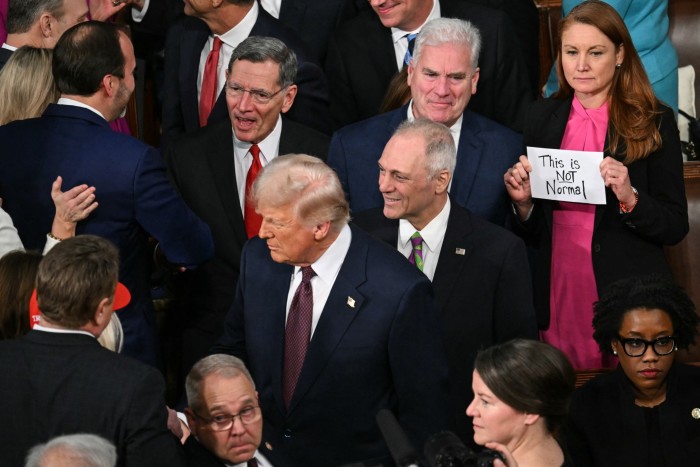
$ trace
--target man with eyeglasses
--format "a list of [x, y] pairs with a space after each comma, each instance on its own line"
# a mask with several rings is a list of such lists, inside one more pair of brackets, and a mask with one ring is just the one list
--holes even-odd
[[284, 465], [274, 458], [274, 453], [261, 445], [263, 433], [263, 420], [253, 380], [243, 362], [239, 359], [229, 355], [215, 354], [204, 358], [197, 362], [187, 376], [186, 387], [189, 406], [185, 412], [192, 435], [185, 441], [184, 448], [187, 465], [194, 467], [222, 467], [226, 466], [269, 467], [274, 464]]
[[297, 104], [290, 114], [290, 118], [317, 129], [330, 132], [327, 83], [321, 67], [310, 58], [297, 34], [261, 8], [256, 0], [227, 0], [212, 2], [197, 0], [184, 0], [185, 17], [170, 28], [166, 41], [165, 52], [165, 75], [162, 126], [166, 149], [172, 143], [171, 138], [176, 135], [193, 131], [200, 127], [226, 120], [226, 102], [224, 94], [225, 70], [234, 49], [247, 37], [260, 36], [274, 37], [279, 39], [295, 52], [299, 65], [298, 76], [299, 94]]
[[296, 82], [297, 62], [295, 53], [280, 40], [272, 37], [249, 37], [240, 43], [233, 52], [226, 74], [225, 90], [229, 119], [208, 126], [193, 133], [176, 138], [166, 153], [166, 160], [173, 180], [186, 202], [212, 229], [216, 251], [214, 259], [191, 273], [186, 306], [187, 312], [183, 338], [183, 375], [200, 358], [207, 354], [208, 349], [220, 336], [225, 315], [233, 301], [239, 270], [242, 247], [249, 237], [257, 235], [261, 219], [246, 201], [248, 191], [258, 172], [280, 154], [305, 153], [325, 159], [330, 141], [326, 135], [288, 119], [284, 115], [293, 107], [298, 89]]

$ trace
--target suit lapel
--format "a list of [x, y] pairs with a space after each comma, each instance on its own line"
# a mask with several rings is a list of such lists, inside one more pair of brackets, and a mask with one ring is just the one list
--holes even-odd
[[473, 246], [469, 238], [473, 229], [469, 214], [454, 203], [452, 203], [444, 239], [434, 277], [432, 282], [435, 296], [439, 303], [442, 310], [460, 277], [464, 265], [473, 253]]
[[273, 269], [269, 273], [272, 277], [270, 281], [266, 281], [270, 289], [265, 292], [270, 299], [269, 309], [273, 310], [272, 315], [272, 322], [269, 331], [270, 359], [268, 363], [272, 366], [271, 375], [273, 392], [276, 403], [280, 413], [286, 413], [286, 409], [282, 392], [284, 357], [284, 345], [286, 321], [286, 307], [290, 284], [290, 278], [294, 271], [292, 266], [280, 264], [275, 264]]
[[199, 128], [199, 110], [197, 90], [197, 78], [200, 58], [202, 50], [205, 45], [210, 34], [208, 27], [202, 21], [193, 19], [194, 25], [187, 37], [182, 39], [181, 60], [181, 64], [180, 73], [182, 77], [182, 85], [181, 89], [183, 113], [183, 118], [188, 118], [191, 120], [185, 123], [186, 128], [194, 129]]
[[208, 164], [214, 183], [217, 192], [228, 218], [231, 228], [241, 245], [248, 239], [244, 226], [244, 221], [240, 205], [240, 200], [237, 187], [235, 163], [234, 159], [233, 138], [229, 119], [216, 127], [216, 131], [212, 131], [211, 139], [214, 143], [206, 155]]
[[317, 379], [328, 363], [348, 327], [362, 308], [364, 298], [357, 289], [366, 279], [364, 268], [366, 264], [368, 251], [367, 243], [357, 237], [361, 235], [357, 228], [353, 228], [352, 232], [353, 236], [350, 247], [325, 305], [320, 319], [312, 337], [294, 395], [290, 404], [289, 412], [292, 412]]

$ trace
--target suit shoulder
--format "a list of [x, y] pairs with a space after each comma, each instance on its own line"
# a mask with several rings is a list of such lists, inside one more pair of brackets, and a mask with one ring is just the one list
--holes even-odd
[[286, 132], [285, 127], [288, 132], [294, 133], [296, 138], [304, 143], [304, 146], [314, 148], [323, 149], [323, 154], [326, 154], [331, 140], [330, 136], [306, 125], [294, 121], [283, 117], [283, 136]]
[[410, 264], [404, 256], [396, 250], [396, 248], [381, 241], [358, 227], [352, 229], [353, 241], [361, 242], [367, 245], [367, 274], [383, 278], [384, 282], [387, 277], [391, 277], [399, 284], [405, 285], [415, 282], [423, 282], [424, 279], [429, 285], [428, 278], [414, 266]]
[[479, 216], [469, 212], [474, 230], [479, 232], [488, 238], [490, 242], [504, 244], [515, 244], [524, 246], [522, 239], [512, 232], [501, 226], [495, 224]]
[[380, 33], [385, 32], [390, 35], [390, 30], [382, 25], [374, 11], [370, 9], [362, 11], [355, 16], [345, 21], [341, 25], [336, 31], [334, 35], [339, 45], [344, 44], [351, 44], [359, 42], [365, 42], [370, 38], [366, 37], [368, 33]]
[[372, 138], [381, 133], [382, 129], [391, 124], [392, 121], [396, 121], [396, 127], [404, 120], [405, 112], [404, 106], [392, 111], [377, 115], [364, 120], [347, 125], [336, 131], [333, 139], [337, 138], [351, 141], [350, 140], [356, 139], [361, 140]]
[[479, 128], [481, 132], [493, 133], [497, 134], [500, 140], [521, 140], [521, 135], [515, 131], [489, 118], [472, 111], [468, 111], [464, 113], [464, 125], [473, 125]]
[[358, 226], [367, 232], [371, 232], [373, 228], [380, 224], [386, 223], [386, 217], [384, 216], [382, 207], [378, 207], [358, 212], [352, 216], [352, 223]]

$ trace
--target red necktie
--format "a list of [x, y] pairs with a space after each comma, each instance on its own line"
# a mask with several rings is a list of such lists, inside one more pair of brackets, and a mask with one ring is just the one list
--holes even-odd
[[219, 54], [222, 42], [218, 37], [214, 37], [213, 46], [207, 57], [202, 81], [199, 106], [199, 116], [200, 126], [206, 126], [209, 116], [218, 96], [217, 75], [217, 71], [219, 60]]
[[311, 335], [311, 329], [313, 314], [313, 296], [312, 287], [310, 282], [315, 273], [311, 267], [301, 267], [302, 281], [295, 292], [290, 308], [285, 331], [283, 379], [283, 397], [285, 405], [288, 408], [296, 387], [299, 375], [301, 371], [308, 347]]
[[259, 173], [262, 169], [262, 165], [259, 156], [260, 150], [257, 144], [253, 144], [250, 148], [250, 153], [253, 159], [251, 166], [246, 176], [245, 195], [244, 216], [246, 231], [248, 238], [255, 236], [259, 233], [262, 221], [262, 217], [256, 212], [251, 202], [251, 194], [252, 186]]

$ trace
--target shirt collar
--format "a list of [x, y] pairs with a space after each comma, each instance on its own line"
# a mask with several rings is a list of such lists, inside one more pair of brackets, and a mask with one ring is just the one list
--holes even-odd
[[439, 1], [433, 0], [433, 6], [428, 16], [424, 22], [419, 27], [414, 30], [410, 31], [406, 31], [401, 29], [392, 27], [391, 29], [392, 39], [394, 43], [396, 43], [403, 38], [408, 34], [413, 33], [418, 33], [427, 22], [431, 20], [436, 18], [440, 18], [441, 14]]
[[17, 50], [17, 47], [10, 45], [6, 43], [3, 43], [2, 46], [3, 49], [6, 49], [14, 52], [15, 51]]
[[[332, 286], [344, 261], [350, 246], [352, 235], [349, 225], [345, 225], [341, 230], [336, 239], [322, 255], [311, 266], [317, 277], [330, 286]], [[300, 273], [301, 268], [297, 266], [295, 269], [295, 274]]]
[[[451, 205], [449, 197], [439, 214], [431, 220], [420, 232], [423, 241], [430, 251], [434, 251], [444, 236], [447, 226]], [[407, 219], [399, 219], [399, 240], [401, 245], [405, 247], [410, 242], [410, 238], [417, 230]]]
[[[254, 26], [258, 16], [259, 11], [258, 2], [253, 2], [253, 5], [244, 18], [230, 30], [219, 36], [222, 42], [233, 48], [234, 48], [249, 36]], [[228, 62], [225, 67], [228, 68]]]
[[[261, 156], [264, 160], [266, 164], [269, 162], [278, 154], [282, 128], [282, 119], [280, 115], [271, 133], [260, 142], [258, 144]], [[252, 145], [252, 143], [238, 140], [232, 128], [234, 145], [236, 149], [233, 153], [240, 155], [241, 158], [245, 158], [249, 152]]]
[[[459, 117], [457, 121], [451, 126], [449, 128], [455, 142], [455, 146], [457, 147], [461, 130], [463, 119], [463, 112]], [[407, 121], [412, 122], [416, 119], [412, 110], [413, 100], [411, 99], [408, 104], [406, 119]]]
[[61, 97], [57, 102], [58, 105], [66, 105], [84, 108], [89, 110], [100, 116], [101, 118], [106, 119], [102, 113], [96, 109], [88, 105], [78, 101], [65, 97]]
[[97, 337], [86, 331], [75, 329], [55, 328], [49, 327], [45, 327], [37, 323], [32, 329], [34, 330], [59, 334], [82, 334], [95, 338]]

